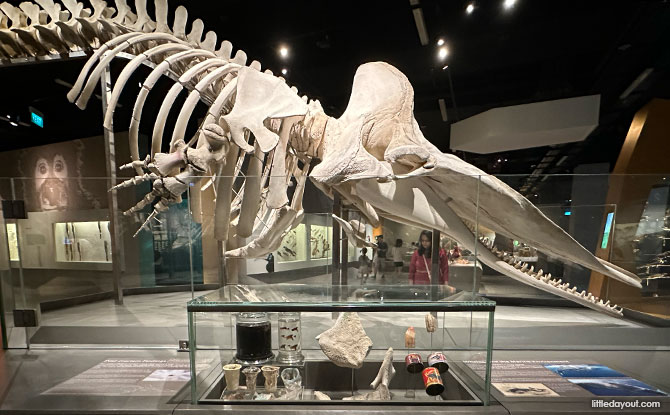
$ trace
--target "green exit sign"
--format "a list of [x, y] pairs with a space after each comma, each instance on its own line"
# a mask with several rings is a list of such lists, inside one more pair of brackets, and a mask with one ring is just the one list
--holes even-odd
[[42, 116], [34, 112], [31, 112], [31, 122], [36, 125], [42, 128], [44, 127], [44, 123], [43, 118]]
[[41, 128], [44, 128], [44, 118], [42, 113], [30, 105], [28, 109], [29, 109], [31, 117], [31, 122]]

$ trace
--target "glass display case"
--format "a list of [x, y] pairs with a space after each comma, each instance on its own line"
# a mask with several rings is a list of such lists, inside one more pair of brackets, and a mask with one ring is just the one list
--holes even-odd
[[[190, 301], [187, 306], [189, 326], [189, 349], [191, 369], [191, 395], [193, 404], [266, 404], [270, 403], [359, 404], [374, 401], [374, 405], [488, 405], [495, 305], [494, 301], [448, 286], [402, 286], [392, 285], [322, 286], [286, 284], [259, 286], [230, 285]], [[485, 366], [484, 374], [471, 370], [473, 361]]]
[[86, 222], [57, 222], [53, 224], [54, 228], [54, 245], [56, 249], [56, 261], [61, 262], [111, 262], [111, 238], [109, 230], [109, 221], [90, 221]]

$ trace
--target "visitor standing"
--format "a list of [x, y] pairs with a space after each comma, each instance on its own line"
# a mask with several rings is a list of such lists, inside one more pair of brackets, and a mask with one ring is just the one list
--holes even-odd
[[[432, 266], [431, 262], [432, 246], [432, 232], [425, 230], [421, 232], [419, 240], [419, 248], [413, 254], [410, 263], [408, 284], [412, 285], [426, 285], [431, 283], [430, 275]], [[440, 248], [439, 251], [439, 280], [440, 284], [448, 284], [448, 258], [446, 252]]]
[[373, 278], [377, 279], [376, 278], [378, 273], [380, 273], [382, 278], [384, 278], [384, 262], [386, 259], [388, 248], [388, 244], [383, 241], [383, 235], [379, 235], [376, 237], [377, 243], [377, 248], [375, 252], [373, 261], [374, 269]]
[[358, 259], [359, 263], [359, 278], [361, 278], [361, 284], [364, 284], [369, 276], [370, 272], [370, 260], [367, 256], [367, 248], [361, 248], [361, 254]]
[[392, 250], [393, 262], [395, 270], [395, 274], [396, 280], [399, 275], [404, 265], [403, 258], [403, 243], [402, 239], [396, 239], [395, 245]]

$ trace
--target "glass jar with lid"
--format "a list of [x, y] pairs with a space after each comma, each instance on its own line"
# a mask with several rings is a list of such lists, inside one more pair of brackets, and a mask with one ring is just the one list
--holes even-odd
[[259, 364], [267, 362], [273, 358], [271, 343], [271, 323], [267, 313], [263, 312], [241, 312], [236, 315], [236, 352], [235, 359], [244, 364]]

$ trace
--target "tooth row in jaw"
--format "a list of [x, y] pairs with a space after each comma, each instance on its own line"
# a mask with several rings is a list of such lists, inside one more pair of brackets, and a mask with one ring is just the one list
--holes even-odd
[[576, 287], [571, 287], [568, 282], [563, 283], [561, 279], [553, 279], [551, 273], [545, 274], [542, 269], [535, 271], [534, 266], [524, 262], [515, 260], [514, 257], [506, 252], [499, 250], [493, 246], [493, 241], [486, 237], [479, 237], [480, 242], [499, 258], [517, 270], [526, 274], [538, 281], [545, 283], [562, 290], [572, 295], [588, 301], [598, 307], [604, 308], [608, 311], [622, 315], [623, 308], [615, 304], [611, 306], [609, 300], [605, 301], [585, 291], [578, 292]]

